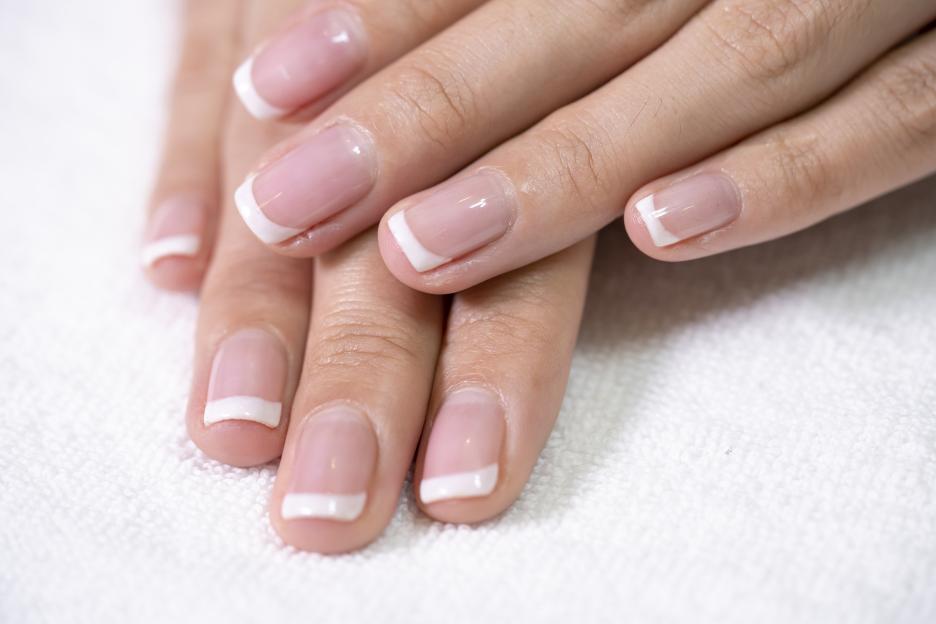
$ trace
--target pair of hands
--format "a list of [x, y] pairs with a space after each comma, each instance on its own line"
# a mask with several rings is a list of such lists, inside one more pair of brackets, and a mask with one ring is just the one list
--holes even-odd
[[[791, 232], [936, 169], [936, 35], [914, 33], [936, 15], [932, 2], [908, 0], [897, 10], [884, 0], [814, 2], [753, 0], [592, 1], [462, 0], [315, 2], [275, 30], [297, 2], [192, 3], [167, 148], [144, 251], [154, 281], [172, 288], [196, 287], [212, 255], [204, 286], [189, 423], [192, 438], [211, 456], [240, 466], [262, 463], [284, 453], [270, 511], [274, 526], [289, 544], [326, 552], [355, 548], [374, 538], [389, 519], [422, 432], [414, 478], [421, 509], [441, 520], [471, 523], [497, 514], [519, 494], [559, 409], [582, 305], [594, 231], [623, 213], [630, 236], [644, 252], [663, 260], [687, 260]], [[238, 108], [224, 121], [229, 73], [240, 30], [249, 46], [268, 37], [234, 76], [241, 99], [254, 114], [310, 123], [293, 136], [283, 126], [257, 124]], [[426, 293], [458, 292], [446, 317], [441, 299], [404, 288], [397, 280]], [[229, 198], [237, 186], [237, 209], [217, 198], [220, 179]], [[380, 227], [342, 245], [383, 216]], [[254, 155], [271, 146], [249, 176]]]

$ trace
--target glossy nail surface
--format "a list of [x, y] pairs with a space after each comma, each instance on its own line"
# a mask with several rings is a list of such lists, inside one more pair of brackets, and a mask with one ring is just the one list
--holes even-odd
[[259, 239], [268, 244], [276, 244], [289, 239], [341, 212], [367, 195], [374, 183], [376, 170], [370, 139], [362, 132], [348, 125], [338, 125], [326, 129], [248, 178], [235, 193], [235, 204], [244, 221]]
[[467, 254], [503, 236], [510, 225], [514, 211], [512, 199], [506, 189], [506, 183], [496, 172], [482, 172], [444, 184], [429, 194], [395, 213], [388, 221], [389, 230], [414, 269], [419, 272], [426, 272]]
[[656, 247], [665, 247], [726, 226], [737, 219], [741, 211], [740, 194], [732, 179], [720, 173], [701, 173], [676, 182], [637, 201], [635, 207], [646, 225]]
[[363, 30], [357, 17], [349, 10], [339, 8], [312, 13], [272, 39], [238, 68], [234, 76], [235, 89], [242, 103], [251, 114], [260, 119], [282, 117], [322, 97], [345, 82], [361, 68], [366, 56]]
[[446, 398], [433, 424], [425, 457], [419, 492], [420, 499], [426, 504], [444, 500], [485, 496], [493, 492], [498, 480], [500, 455], [506, 428], [503, 409], [496, 395], [486, 389], [473, 387], [458, 390]]
[[198, 197], [187, 195], [166, 198], [154, 211], [148, 224], [141, 252], [141, 263], [147, 267], [152, 267], [162, 259], [172, 257], [195, 257], [201, 249], [201, 240], [206, 208], [204, 202]]
[[207, 426], [223, 421], [239, 420], [256, 422], [275, 429], [280, 423], [287, 372], [287, 363], [285, 351], [279, 339], [265, 329], [249, 328], [238, 331], [226, 338], [217, 349], [212, 366], [204, 415], [204, 422]]
[[367, 493], [376, 463], [377, 443], [375, 435], [367, 418], [352, 406], [340, 404], [328, 407], [312, 415], [303, 423], [295, 449], [290, 479], [281, 507], [281, 516], [286, 520], [319, 518], [351, 522], [362, 514], [367, 500]]

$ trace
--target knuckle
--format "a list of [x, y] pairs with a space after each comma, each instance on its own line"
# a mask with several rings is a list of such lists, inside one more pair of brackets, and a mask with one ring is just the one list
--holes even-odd
[[442, 149], [446, 149], [457, 140], [471, 132], [480, 116], [478, 94], [466, 75], [443, 53], [438, 50], [425, 50], [417, 57], [402, 65], [388, 84], [387, 103], [394, 119], [398, 119], [402, 128], [409, 129], [415, 123], [425, 138]]
[[701, 22], [709, 34], [717, 56], [746, 78], [762, 86], [777, 85], [795, 69], [820, 50], [837, 20], [840, 11], [833, 0], [740, 0], [724, 5], [720, 12], [708, 14]]
[[447, 327], [447, 340], [474, 355], [495, 356], [515, 355], [535, 356], [538, 362], [544, 353], [554, 353], [557, 348], [557, 328], [562, 328], [574, 321], [564, 312], [567, 306], [557, 305], [556, 281], [547, 273], [536, 271], [519, 271], [511, 274], [506, 289], [503, 281], [484, 292], [480, 299], [474, 301], [468, 294], [457, 300]]
[[363, 367], [385, 371], [398, 370], [402, 367], [411, 367], [421, 357], [416, 347], [418, 342], [410, 326], [399, 314], [370, 303], [351, 301], [344, 301], [317, 319], [313, 340], [310, 342], [308, 359], [314, 365], [325, 367], [338, 367], [359, 370]]
[[911, 55], [907, 54], [897, 59], [893, 65], [879, 75], [878, 80], [883, 98], [882, 106], [888, 116], [897, 126], [901, 147], [916, 147], [930, 144], [936, 136], [936, 46], [930, 54]]
[[515, 356], [541, 356], [553, 341], [555, 332], [552, 327], [533, 306], [532, 302], [509, 306], [500, 306], [489, 309], [476, 309], [461, 315], [450, 322], [448, 341], [461, 345], [463, 350], [469, 352], [473, 359], [484, 358], [497, 358]]
[[[808, 212], [812, 206], [837, 196], [843, 192], [838, 177], [833, 174], [831, 165], [828, 161], [823, 150], [821, 137], [815, 133], [804, 133], [794, 136], [778, 133], [768, 142], [767, 151], [772, 161], [771, 166], [759, 168], [779, 176], [780, 186], [786, 191], [783, 201], [772, 203], [774, 209], [786, 212], [777, 218], [789, 217], [790, 212]], [[763, 181], [767, 188], [776, 187], [777, 178]]]
[[605, 153], [610, 144], [595, 126], [579, 122], [555, 125], [539, 130], [533, 136], [533, 153], [543, 154], [547, 169], [547, 175], [581, 203], [580, 208], [592, 213], [606, 212], [607, 207], [602, 198], [607, 197], [617, 182], [613, 169], [605, 166], [605, 162], [613, 162], [611, 155]]
[[564, 0], [552, 0], [551, 7], [557, 10], [568, 12], [570, 17], [575, 18], [572, 22], [581, 21], [581, 15], [587, 11], [591, 13], [594, 19], [585, 20], [586, 23], [592, 24], [596, 23], [610, 25], [617, 27], [629, 23], [643, 13], [667, 2], [667, 0], [583, 0], [571, 3]]
[[[243, 254], [234, 254], [230, 261], [216, 264], [212, 269], [205, 284], [203, 305], [214, 303], [226, 308], [235, 307], [243, 312], [247, 312], [252, 308], [257, 311], [267, 310], [272, 307], [281, 310], [287, 308], [307, 309], [310, 295], [310, 274], [306, 271], [299, 271], [279, 258], [268, 258], [247, 257]], [[238, 306], [230, 306], [230, 299], [238, 300]]]

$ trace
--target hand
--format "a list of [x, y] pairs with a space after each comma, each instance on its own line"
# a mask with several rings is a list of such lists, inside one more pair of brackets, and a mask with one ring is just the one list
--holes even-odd
[[395, 511], [406, 475], [415, 458], [414, 479], [420, 508], [433, 518], [454, 522], [478, 522], [500, 513], [518, 497], [550, 432], [562, 400], [585, 293], [592, 240], [448, 299], [413, 291], [392, 278], [379, 257], [374, 228], [314, 262], [275, 254], [255, 239], [226, 200], [217, 211], [210, 208], [218, 186], [232, 187], [258, 152], [286, 136], [286, 128], [258, 124], [239, 110], [224, 118], [226, 82], [215, 78], [229, 61], [240, 19], [249, 42], [291, 3], [250, 1], [245, 15], [233, 12], [226, 0], [188, 2], [186, 39], [173, 99], [168, 139], [144, 247], [148, 275], [157, 283], [173, 289], [196, 285], [205, 266], [187, 425], [192, 439], [209, 456], [240, 467], [261, 464], [282, 456], [270, 506], [272, 525], [288, 544], [324, 553], [358, 548], [378, 536]]
[[[243, 100], [257, 113], [301, 119], [331, 104], [301, 132], [270, 151], [238, 191], [238, 207], [257, 235], [281, 253], [305, 257], [329, 250], [379, 219], [381, 252], [393, 275], [414, 288], [436, 293], [456, 292], [565, 248], [622, 215], [633, 242], [646, 253], [662, 260], [686, 260], [760, 242], [800, 229], [936, 170], [936, 32], [926, 26], [936, 15], [936, 3], [926, 0], [682, 0], [596, 0], [505, 0], [417, 3], [410, 0], [315, 3], [258, 50], [237, 74]], [[396, 55], [407, 45], [413, 50], [354, 89], [348, 84]], [[399, 16], [411, 17], [418, 6], [422, 13], [400, 31]]]

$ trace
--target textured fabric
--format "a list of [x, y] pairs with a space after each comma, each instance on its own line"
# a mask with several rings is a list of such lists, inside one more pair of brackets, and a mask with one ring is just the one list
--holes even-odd
[[639, 256], [616, 227], [602, 242], [568, 394], [557, 428], [520, 501], [500, 518], [476, 528], [443, 526], [418, 515], [408, 490], [390, 527], [374, 545], [354, 555], [331, 558], [295, 552], [279, 544], [264, 514], [275, 469], [232, 469], [208, 460], [187, 440], [182, 422], [197, 301], [161, 293], [145, 284], [137, 269], [138, 234], [159, 143], [164, 88], [172, 61], [173, 11], [161, 0], [0, 2], [0, 176], [3, 210], [0, 253], [0, 622], [588, 622], [936, 622], [936, 180], [930, 180], [787, 240], [699, 262], [669, 266]]

